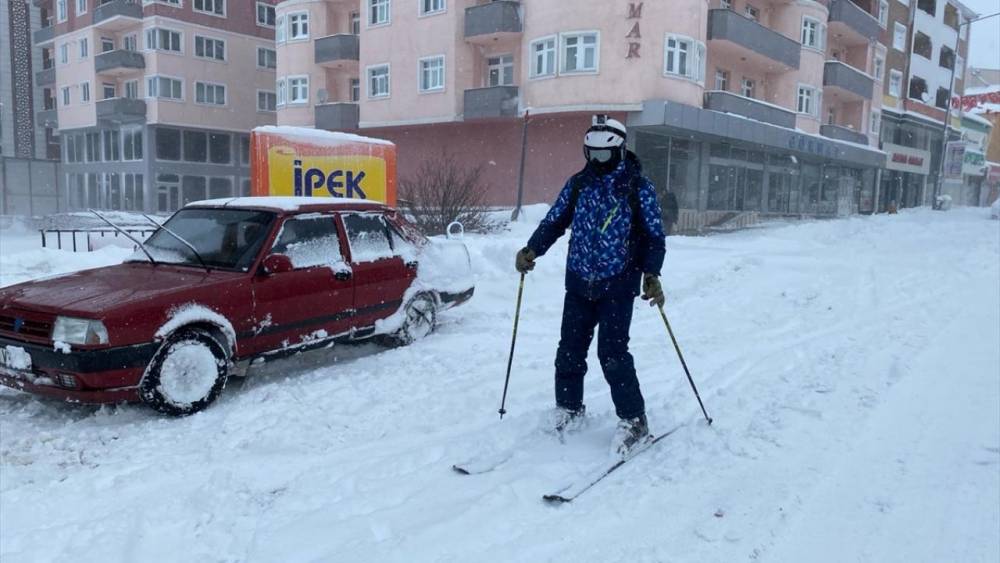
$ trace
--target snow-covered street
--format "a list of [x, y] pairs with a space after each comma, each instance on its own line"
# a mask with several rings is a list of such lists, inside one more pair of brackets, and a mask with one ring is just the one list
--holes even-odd
[[[188, 418], [167, 418], [143, 406], [95, 407], [59, 403], [7, 389], [0, 390], [0, 559], [5, 563], [62, 561], [87, 562], [464, 562], [468, 561], [585, 562], [1000, 562], [1000, 226], [985, 209], [963, 208], [947, 212], [918, 209], [895, 215], [780, 224], [709, 237], [669, 237], [664, 272], [666, 310], [714, 425], [706, 426], [657, 312], [637, 300], [631, 342], [653, 433], [683, 426], [570, 505], [549, 506], [540, 499], [574, 473], [606, 459], [616, 419], [593, 347], [586, 391], [589, 425], [562, 444], [539, 430], [552, 403], [552, 366], [559, 333], [566, 240], [560, 241], [528, 277], [505, 419], [497, 420], [518, 280], [512, 260], [535, 226], [530, 220], [495, 236], [467, 236], [478, 287], [470, 303], [442, 314], [438, 331], [409, 347], [386, 350], [371, 344], [339, 347], [268, 364], [244, 380], [231, 380], [216, 405]], [[38, 249], [37, 232], [0, 230], [0, 285], [123, 260], [129, 250], [109, 247], [90, 254]], [[461, 477], [451, 464], [517, 443], [524, 449], [491, 473]]]

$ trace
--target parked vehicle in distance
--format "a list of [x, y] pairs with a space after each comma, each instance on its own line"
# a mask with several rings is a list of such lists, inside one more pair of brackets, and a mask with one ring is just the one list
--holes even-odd
[[459, 241], [426, 239], [395, 210], [377, 202], [327, 198], [287, 197], [246, 197], [195, 202], [179, 210], [123, 264], [0, 288], [0, 383], [21, 390], [76, 402], [95, 403], [141, 401], [161, 412], [178, 416], [196, 412], [212, 404], [231, 376], [244, 376], [252, 360], [273, 358], [340, 342], [378, 337], [391, 344], [407, 344], [433, 331], [438, 312], [469, 300], [474, 292], [467, 248]]

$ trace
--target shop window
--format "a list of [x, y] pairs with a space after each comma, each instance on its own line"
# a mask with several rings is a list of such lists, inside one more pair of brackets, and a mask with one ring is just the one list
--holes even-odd
[[209, 199], [216, 199], [232, 197], [232, 179], [224, 177], [214, 177], [209, 179], [209, 190], [208, 195]]
[[180, 177], [175, 174], [159, 174], [157, 177], [157, 211], [160, 213], [168, 213], [178, 209], [180, 200]]
[[207, 162], [207, 137], [206, 133], [198, 131], [183, 131], [183, 148], [184, 160], [188, 162]]
[[231, 135], [227, 133], [211, 133], [209, 136], [210, 162], [217, 164], [229, 164], [231, 161]]
[[932, 59], [933, 46], [930, 36], [918, 31], [914, 36], [913, 45], [913, 52], [928, 60]]
[[123, 160], [128, 161], [135, 161], [143, 159], [143, 134], [142, 127], [126, 128], [121, 130], [123, 149]]
[[105, 130], [103, 134], [104, 161], [120, 161], [120, 133], [116, 130]]
[[182, 191], [182, 199], [181, 204], [182, 206], [194, 201], [198, 201], [207, 199], [207, 182], [205, 177], [199, 176], [188, 176], [183, 176]]
[[917, 4], [917, 8], [923, 11], [933, 17], [936, 13], [936, 0], [918, 0]]
[[943, 109], [947, 109], [948, 105], [948, 101], [950, 93], [948, 89], [939, 86], [936, 95], [935, 103], [936, 107]]
[[240, 165], [250, 165], [250, 137], [243, 135], [240, 138]]
[[925, 102], [928, 90], [926, 80], [917, 76], [911, 76], [909, 83], [909, 98], [920, 101]]

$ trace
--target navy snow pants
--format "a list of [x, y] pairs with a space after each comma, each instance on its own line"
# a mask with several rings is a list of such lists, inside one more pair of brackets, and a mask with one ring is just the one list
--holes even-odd
[[628, 351], [629, 333], [635, 296], [628, 294], [607, 296], [592, 300], [567, 290], [564, 305], [561, 333], [561, 338], [556, 355], [555, 394], [557, 406], [569, 409], [578, 409], [583, 405], [584, 379], [587, 369], [587, 356], [596, 325], [600, 325], [598, 337], [598, 355], [619, 418], [635, 418], [645, 413], [644, 402], [635, 370], [633, 358]]

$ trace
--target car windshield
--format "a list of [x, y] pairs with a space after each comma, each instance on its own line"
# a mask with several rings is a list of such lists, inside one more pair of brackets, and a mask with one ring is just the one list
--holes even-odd
[[[165, 229], [157, 230], [144, 244], [156, 262], [189, 265], [201, 267], [201, 262], [187, 246], [165, 230], [168, 229], [192, 245], [197, 251], [208, 267], [247, 271], [252, 264], [268, 232], [275, 215], [271, 212], [233, 209], [203, 208], [186, 208], [177, 212], [164, 224]], [[146, 260], [145, 256], [139, 251], [131, 260]]]

